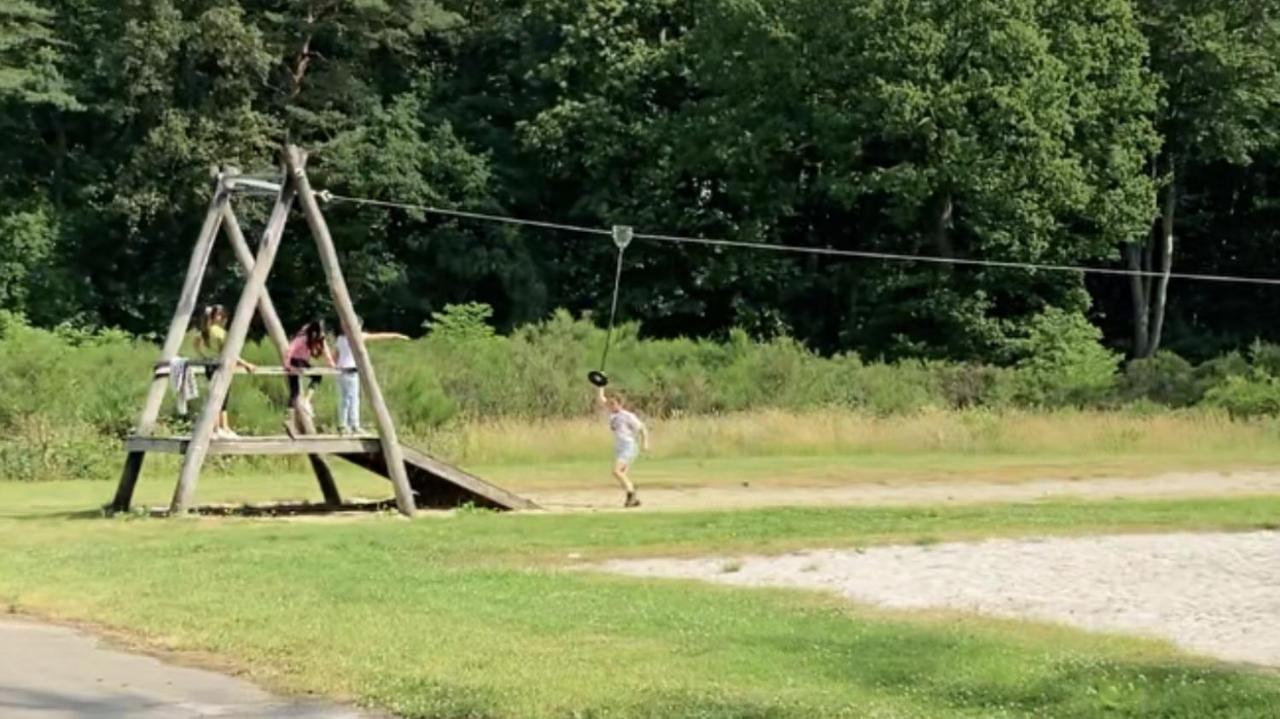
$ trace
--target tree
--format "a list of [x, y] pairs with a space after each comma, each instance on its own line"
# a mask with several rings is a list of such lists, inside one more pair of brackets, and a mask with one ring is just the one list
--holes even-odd
[[1130, 269], [1160, 273], [1160, 278], [1136, 277], [1131, 282], [1134, 323], [1134, 355], [1150, 358], [1162, 344], [1169, 285], [1176, 250], [1175, 233], [1182, 181], [1187, 173], [1219, 161], [1247, 165], [1258, 150], [1275, 145], [1280, 99], [1280, 5], [1274, 0], [1141, 0], [1137, 3], [1150, 47], [1150, 65], [1162, 83], [1157, 125], [1164, 143], [1152, 170], [1162, 184], [1162, 196], [1155, 223], [1146, 239], [1129, 244], [1125, 253]]
[[8, 0], [0, 4], [0, 136], [5, 137], [6, 147], [0, 159], [0, 308], [26, 313], [32, 310], [31, 297], [54, 273], [50, 270], [59, 234], [49, 200], [51, 188], [39, 171], [44, 139], [39, 130], [40, 121], [52, 113], [73, 112], [81, 108], [61, 70], [65, 62], [62, 44], [53, 32], [55, 13], [25, 0]]
[[[36, 38], [66, 52], [67, 82], [84, 106], [80, 113], [53, 106], [23, 115], [5, 107], [0, 124], [25, 118], [31, 142], [0, 158], [0, 183], [47, 180], [47, 194], [19, 208], [29, 213], [51, 203], [59, 241], [49, 262], [74, 280], [58, 289], [92, 322], [152, 331], [171, 311], [176, 281], [208, 200], [208, 169], [223, 163], [255, 170], [273, 165], [286, 138], [311, 148], [316, 176], [334, 184], [360, 185], [377, 168], [368, 164], [345, 165], [342, 176], [325, 170], [330, 157], [360, 155], [354, 145], [381, 140], [363, 129], [420, 88], [430, 88], [430, 56], [437, 36], [452, 27], [454, 17], [429, 0], [380, 0], [376, 2], [188, 0], [49, 0], [61, 17], [55, 26], [44, 11], [36, 14]], [[317, 286], [311, 254], [301, 251], [285, 253], [278, 264], [281, 304], [290, 321], [301, 318], [317, 297], [290, 288]], [[204, 296], [223, 302], [239, 283], [234, 259], [227, 251], [215, 256]], [[450, 146], [439, 122], [426, 117], [424, 102], [414, 101], [407, 110], [421, 115], [411, 129], [428, 145], [437, 137], [443, 154], [466, 149]], [[250, 235], [260, 231], [268, 203], [246, 199], [238, 203]], [[346, 215], [349, 224], [334, 227], [345, 254], [364, 250], [355, 240], [362, 219]], [[369, 273], [360, 288], [377, 297], [382, 279], [396, 271], [391, 264]], [[458, 174], [437, 174], [442, 183], [470, 174], [464, 158], [456, 154], [434, 160], [461, 162]], [[469, 186], [438, 187], [437, 198], [454, 198]], [[403, 319], [402, 327], [417, 327], [426, 313]], [[387, 254], [400, 251], [391, 237]]]
[[59, 68], [63, 60], [55, 34], [51, 28], [55, 13], [25, 0], [5, 0], [0, 6], [0, 102], [16, 100], [28, 105], [50, 105], [65, 109], [75, 108], [78, 104], [71, 94]]
[[[1153, 87], [1142, 69], [1143, 43], [1127, 3], [1119, 0], [1080, 2], [802, 2], [726, 0], [694, 29], [689, 46], [700, 50], [693, 70], [703, 92], [682, 135], [689, 139], [678, 156], [716, 179], [708, 203], [727, 208], [726, 215], [751, 218], [749, 239], [901, 253], [1070, 263], [1105, 256], [1145, 225], [1144, 210], [1153, 192], [1142, 171], [1155, 141], [1146, 113], [1153, 108]], [[998, 355], [1015, 329], [1049, 305], [1082, 311], [1089, 302], [1078, 279], [1007, 270], [958, 270], [883, 264], [846, 265], [828, 268], [826, 320], [837, 322], [838, 345], [894, 354]]]

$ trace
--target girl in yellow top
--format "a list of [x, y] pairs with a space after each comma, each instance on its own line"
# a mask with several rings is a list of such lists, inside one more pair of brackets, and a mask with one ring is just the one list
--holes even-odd
[[[217, 361], [221, 358], [227, 335], [226, 327], [228, 316], [226, 309], [221, 305], [212, 305], [204, 308], [200, 318], [200, 328], [194, 342], [194, 348], [200, 358], [214, 363], [206, 365], [206, 377], [211, 379], [217, 367]], [[219, 418], [213, 435], [217, 438], [234, 438], [238, 436], [230, 427], [227, 409], [228, 396], [220, 410]], [[236, 368], [242, 368], [251, 373], [256, 371], [256, 366], [239, 357], [236, 362]]]

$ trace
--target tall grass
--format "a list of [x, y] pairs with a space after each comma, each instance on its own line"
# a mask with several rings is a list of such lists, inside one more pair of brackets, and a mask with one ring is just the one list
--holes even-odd
[[[642, 339], [636, 326], [622, 327], [609, 370], [618, 387], [642, 413], [665, 422], [657, 453], [669, 456], [719, 456], [737, 453], [834, 453], [876, 451], [1020, 452], [1048, 446], [1095, 451], [1141, 450], [1145, 442], [1174, 447], [1181, 432], [1193, 443], [1216, 442], [1226, 447], [1268, 441], [1272, 430], [1265, 419], [1280, 406], [1280, 351], [1258, 346], [1248, 359], [1234, 354], [1196, 368], [1168, 355], [1116, 371], [1116, 359], [1072, 318], [1054, 315], [1016, 349], [1022, 356], [1009, 367], [919, 361], [869, 362], [851, 353], [825, 358], [786, 338], [760, 343], [736, 332], [727, 341]], [[501, 337], [488, 326], [486, 308], [471, 305], [438, 314], [429, 334], [415, 342], [372, 345], [382, 384], [403, 433], [460, 460], [494, 462], [576, 457], [599, 451], [599, 427], [592, 425], [593, 394], [584, 380], [604, 340], [603, 330], [563, 313]], [[157, 353], [154, 343], [116, 333], [34, 329], [14, 315], [0, 313], [0, 479], [110, 478], [118, 471], [119, 443], [135, 421]], [[229, 400], [234, 425], [245, 434], [280, 434], [287, 393], [284, 378], [240, 376]], [[329, 383], [317, 394], [316, 407], [321, 426], [334, 426], [336, 393]], [[246, 358], [263, 365], [280, 364], [274, 348], [258, 340], [244, 349]], [[181, 433], [191, 425], [167, 400], [160, 430]], [[1171, 415], [1173, 409], [1191, 406], [1198, 411]]]
[[[1280, 448], [1280, 423], [1266, 419], [1234, 419], [1224, 412], [1201, 410], [1153, 413], [1082, 410], [1031, 411], [1021, 410], [929, 410], [882, 417], [843, 409], [807, 411], [764, 410], [718, 415], [671, 417], [654, 423], [653, 459], [791, 456], [844, 456], [882, 454], [915, 454], [1036, 456], [1041, 455], [1092, 457], [1128, 455], [1147, 456], [1259, 456]], [[607, 433], [599, 419], [577, 418], [528, 422], [508, 419], [482, 420], [452, 425], [414, 437], [433, 451], [469, 464], [565, 462], [600, 458], [607, 450]]]

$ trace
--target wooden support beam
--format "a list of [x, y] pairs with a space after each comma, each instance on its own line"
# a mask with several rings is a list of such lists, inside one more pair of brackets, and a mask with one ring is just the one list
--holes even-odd
[[[345, 374], [351, 370], [345, 371], [337, 368], [317, 367], [291, 370], [281, 366], [263, 366], [259, 365], [252, 374], [259, 376], [287, 376], [292, 374], [302, 376], [339, 376]], [[194, 361], [188, 362], [188, 367], [220, 367], [220, 361], [216, 360], [208, 361]], [[155, 368], [154, 373], [156, 377], [168, 377], [171, 373], [170, 367], [166, 364]], [[231, 370], [238, 374], [249, 374], [247, 370], [238, 367]]]
[[[215, 371], [209, 386], [206, 402], [193, 431], [191, 443], [185, 455], [178, 483], [171, 505], [171, 515], [178, 516], [184, 515], [194, 498], [199, 476], [220, 411], [228, 393], [234, 374], [229, 369], [235, 366], [242, 352], [252, 319], [281, 243], [290, 208], [296, 197], [296, 184], [291, 181], [278, 198], [251, 272], [237, 304], [219, 362], [221, 367]], [[223, 217], [219, 208], [218, 216]]]
[[[287, 362], [289, 338], [268, 291], [264, 285], [258, 304], [258, 309], [268, 333], [283, 361]], [[255, 261], [250, 247], [241, 229], [232, 207], [229, 202], [224, 209], [224, 226], [239, 262], [247, 273], [252, 273]], [[308, 461], [327, 504], [336, 507], [342, 505], [342, 499], [332, 472], [321, 456], [309, 454]], [[316, 434], [313, 419], [305, 413], [297, 413], [302, 432], [309, 435]], [[289, 370], [282, 366], [278, 368], [257, 368], [257, 374], [287, 374]], [[286, 207], [282, 210], [287, 214], [290, 208]]]
[[[229, 196], [220, 177], [200, 234], [189, 262], [186, 276], [177, 307], [171, 321], [161, 353], [160, 362], [171, 362], [181, 349], [195, 311], [201, 285], [223, 217], [223, 209], [229, 201]], [[140, 434], [150, 433], [155, 427], [166, 389], [166, 380], [155, 378], [152, 383], [143, 411], [140, 416], [136, 430]]]
[[[219, 175], [201, 230], [190, 258], [178, 304], [169, 326], [161, 353], [161, 361], [170, 362], [180, 350], [195, 311], [201, 285], [223, 217], [222, 210], [229, 202], [229, 194], [224, 185], [223, 178]], [[127, 457], [111, 508], [117, 512], [128, 511], [143, 464], [143, 455], [132, 453]], [[168, 379], [156, 376], [152, 382], [135, 430], [139, 434], [148, 435], [154, 431], [163, 402]]]
[[291, 185], [295, 190], [317, 246], [343, 330], [353, 353], [364, 389], [375, 412], [384, 455], [400, 512], [411, 517], [416, 513], [416, 505], [409, 482], [393, 418], [383, 398], [355, 310], [353, 306], [332, 238], [305, 171], [305, 156], [297, 147], [291, 146], [285, 150]]
[[[224, 207], [224, 228], [239, 263], [246, 273], [252, 273], [254, 266], [254, 258], [252, 249], [246, 238], [230, 203]], [[269, 291], [264, 287], [258, 305], [258, 309], [270, 338], [284, 361], [289, 343], [289, 336], [280, 320]], [[288, 213], [288, 207], [283, 210]]]
[[114, 513], [120, 513], [129, 511], [137, 482], [140, 476], [145, 456], [145, 451], [130, 451], [127, 455], [126, 461], [116, 493], [112, 501], [110, 511]]

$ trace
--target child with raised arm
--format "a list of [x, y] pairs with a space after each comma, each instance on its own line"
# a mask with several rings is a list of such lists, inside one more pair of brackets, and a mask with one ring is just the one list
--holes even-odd
[[609, 426], [615, 438], [615, 452], [613, 474], [626, 493], [624, 507], [628, 508], [639, 507], [641, 503], [638, 499], [636, 489], [629, 476], [629, 471], [642, 450], [649, 451], [650, 435], [647, 426], [633, 413], [627, 410], [623, 399], [619, 394], [606, 392], [601, 386], [598, 390], [598, 400], [600, 405], [609, 412]]
[[[360, 379], [354, 354], [349, 339], [340, 327], [336, 342], [337, 358], [337, 367], [342, 373], [338, 378], [339, 398], [339, 417], [338, 421], [340, 434], [363, 434], [364, 430], [360, 427]], [[398, 340], [406, 341], [411, 339], [405, 335], [396, 333], [372, 333], [363, 331], [363, 319], [358, 318], [358, 330], [365, 341]]]

